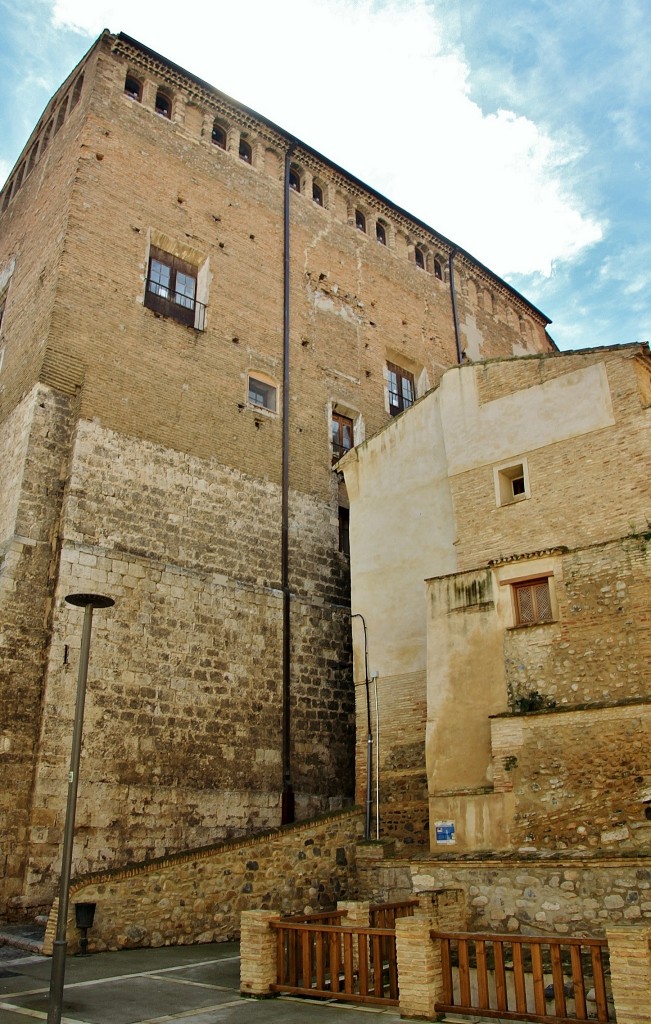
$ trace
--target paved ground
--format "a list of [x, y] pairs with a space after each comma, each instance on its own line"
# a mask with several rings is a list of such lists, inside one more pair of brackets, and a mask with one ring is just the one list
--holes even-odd
[[[327, 1002], [284, 998], [255, 1000], [239, 997], [239, 951], [236, 942], [97, 954], [67, 958], [63, 1024], [234, 1024], [270, 1024], [274, 1022], [292, 1024], [397, 1024], [400, 1019], [396, 1009], [365, 1008]], [[14, 959], [6, 959], [8, 947], [0, 947], [4, 955], [0, 963], [0, 1024], [22, 1024], [46, 1020], [51, 959], [14, 950]]]

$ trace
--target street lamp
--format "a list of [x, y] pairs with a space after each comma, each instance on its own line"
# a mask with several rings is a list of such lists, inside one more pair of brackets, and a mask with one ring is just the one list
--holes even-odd
[[93, 609], [112, 607], [115, 602], [111, 597], [97, 594], [70, 594], [65, 599], [67, 603], [85, 609], [78, 675], [68, 788], [58, 906], [56, 936], [53, 946], [47, 1024], [57, 1024], [61, 1023], [67, 944], [66, 940], [69, 892], [80, 759], [86, 686], [89, 656]]

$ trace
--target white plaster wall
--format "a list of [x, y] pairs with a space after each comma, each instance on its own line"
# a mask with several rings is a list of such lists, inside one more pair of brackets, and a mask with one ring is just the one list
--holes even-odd
[[449, 476], [485, 465], [496, 463], [521, 453], [537, 450], [566, 439], [583, 435], [615, 424], [605, 364], [600, 362], [480, 405], [478, 395], [477, 376], [481, 371], [481, 367], [464, 367], [447, 371], [440, 382], [441, 416]]
[[[342, 464], [351, 505], [350, 534], [352, 577], [352, 611], [364, 614], [368, 626], [370, 670], [384, 677], [425, 670], [426, 622], [425, 577], [455, 571], [455, 531], [439, 409], [438, 392], [433, 392], [391, 423], [382, 432], [352, 451]], [[355, 628], [355, 679], [364, 677], [363, 651]]]

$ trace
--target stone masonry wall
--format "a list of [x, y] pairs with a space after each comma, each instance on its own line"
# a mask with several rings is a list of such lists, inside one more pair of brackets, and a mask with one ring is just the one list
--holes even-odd
[[495, 719], [492, 723], [495, 789], [503, 792], [512, 790], [515, 796], [515, 814], [509, 829], [510, 848], [525, 850], [555, 850], [648, 851], [651, 839], [651, 821], [644, 815], [651, 799], [651, 705], [646, 702], [599, 708], [539, 712], [535, 714]]
[[[281, 779], [281, 597], [279, 589], [279, 498], [277, 486], [199, 459], [127, 438], [81, 421], [78, 429], [63, 519], [63, 543], [44, 702], [40, 760], [33, 801], [34, 842], [27, 880], [31, 903], [42, 906], [52, 894], [64, 817], [67, 772], [82, 616], [63, 602], [66, 594], [77, 591], [108, 593], [117, 601], [112, 610], [95, 614], [84, 732], [75, 853], [76, 872], [146, 859], [279, 824]], [[347, 684], [349, 620], [344, 588], [334, 585], [345, 564], [337, 551], [329, 510], [303, 494], [292, 495], [292, 563], [297, 566], [292, 604], [291, 761], [299, 817], [336, 807], [352, 795], [352, 703]]]
[[377, 862], [373, 870], [364, 872], [364, 897], [377, 901], [399, 899], [435, 892], [460, 893], [458, 904], [465, 904], [466, 919], [462, 930], [581, 936], [602, 936], [610, 923], [647, 923], [651, 918], [651, 863], [648, 856], [625, 858], [555, 858], [503, 859], [493, 857], [482, 860], [447, 857], [415, 861], [392, 859]]
[[[364, 826], [359, 810], [342, 814], [234, 843], [189, 852], [181, 856], [72, 883], [68, 932], [69, 948], [75, 949], [78, 937], [74, 922], [74, 902], [96, 902], [95, 924], [89, 934], [89, 951], [223, 941], [238, 937], [241, 911], [251, 909], [272, 909], [282, 913], [307, 913], [334, 907], [338, 900], [356, 898], [355, 846]], [[44, 952], [50, 953], [56, 927], [56, 914], [54, 909], [47, 927]]]
[[37, 386], [0, 429], [0, 464], [2, 468], [2, 518], [0, 522], [0, 752], [0, 772], [3, 784], [0, 796], [0, 877], [4, 878], [0, 893], [0, 912], [20, 908], [22, 881], [29, 849], [43, 821], [30, 816], [34, 765], [39, 739], [43, 674], [47, 655], [51, 609], [48, 586], [56, 570], [58, 551], [58, 518], [69, 447], [70, 403], [62, 396]]

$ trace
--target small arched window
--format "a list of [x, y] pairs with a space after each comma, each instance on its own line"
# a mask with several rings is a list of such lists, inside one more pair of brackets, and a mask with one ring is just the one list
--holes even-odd
[[20, 166], [17, 172], [14, 183], [13, 191], [14, 195], [21, 187], [24, 175], [25, 167], [24, 161]]
[[385, 245], [387, 244], [386, 229], [381, 221], [376, 221], [376, 238], [379, 243]]
[[362, 232], [366, 233], [366, 220], [365, 216], [361, 210], [356, 209], [355, 214], [355, 225], [358, 230]]
[[239, 146], [239, 158], [245, 162], [252, 164], [252, 149], [250, 144], [246, 140], [241, 138]]
[[38, 140], [32, 148], [29, 155], [26, 170], [26, 174], [29, 174], [33, 168], [36, 162], [38, 151]]
[[127, 97], [141, 103], [142, 97], [142, 85], [137, 79], [130, 75], [127, 75], [125, 80], [124, 93]]
[[433, 267], [434, 265], [434, 275], [438, 280], [443, 280], [443, 274], [441, 262], [438, 258], [435, 257]]
[[54, 133], [56, 134], [61, 127], [65, 119], [67, 110], [68, 97], [66, 96], [59, 107], [54, 127]]
[[211, 138], [211, 143], [225, 150], [227, 138], [225, 129], [216, 119], [213, 123]]
[[295, 166], [291, 166], [289, 172], [289, 187], [293, 190], [300, 193], [301, 189], [301, 183], [299, 171]]
[[48, 146], [53, 126], [53, 121], [54, 120], [50, 119], [46, 126], [44, 131], [42, 143], [41, 150], [42, 151]]
[[314, 202], [318, 205], [322, 207], [324, 206], [323, 195], [323, 191], [319, 184], [313, 181], [312, 192], [312, 197]]
[[13, 187], [13, 182], [9, 182], [6, 186], [2, 204], [2, 211], [6, 210], [7, 207], [11, 198]]
[[425, 254], [421, 248], [417, 246], [414, 251], [414, 257], [416, 266], [424, 271], [426, 268]]
[[163, 91], [158, 91], [156, 96], [155, 107], [155, 112], [160, 116], [171, 120], [172, 106], [171, 100]]
[[83, 79], [84, 77], [82, 73], [77, 79], [74, 86], [72, 94], [71, 103], [71, 109], [75, 107], [79, 101], [83, 85]]

